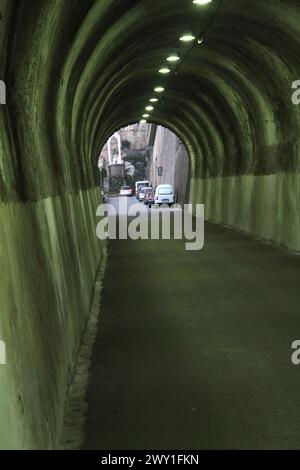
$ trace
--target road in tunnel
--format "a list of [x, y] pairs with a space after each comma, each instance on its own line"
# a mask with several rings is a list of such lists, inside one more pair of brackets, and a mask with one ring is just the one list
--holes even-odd
[[[149, 109], [148, 123], [163, 126], [176, 134], [186, 148], [189, 156], [188, 201], [205, 205], [206, 220], [247, 232], [251, 238], [208, 223], [206, 248], [200, 253], [185, 253], [180, 241], [151, 242], [112, 241], [103, 301], [104, 309], [95, 349], [89, 393], [90, 405], [85, 446], [130, 446], [141, 427], [134, 445], [242, 447], [299, 446], [297, 382], [300, 373], [290, 362], [290, 345], [299, 334], [298, 258], [293, 252], [300, 253], [300, 102], [299, 98], [300, 82], [300, 0], [213, 0], [203, 5], [185, 0], [0, 0], [0, 149], [0, 341], [6, 348], [6, 362], [0, 360], [0, 449], [57, 449], [64, 420], [64, 408], [91, 306], [97, 275], [105, 265], [105, 246], [95, 235], [99, 194], [98, 156], [108, 138], [117, 130], [132, 123], [139, 123]], [[292, 253], [255, 241], [255, 237], [285, 248]], [[176, 63], [167, 61], [173, 53], [178, 55]], [[168, 66], [169, 74], [159, 73]]]
[[206, 242], [203, 251], [185, 252], [183, 241], [173, 240], [113, 240], [109, 242], [109, 260], [104, 284], [100, 321], [90, 369], [90, 381], [86, 397], [88, 405], [84, 449], [243, 449], [298, 448], [300, 440], [300, 422], [299, 369], [291, 363], [291, 344], [300, 331], [298, 274], [300, 266], [300, 257], [236, 231], [208, 223], [206, 227]]

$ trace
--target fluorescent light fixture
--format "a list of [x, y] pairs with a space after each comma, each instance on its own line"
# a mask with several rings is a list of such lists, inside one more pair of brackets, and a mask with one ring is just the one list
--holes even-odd
[[147, 118], [150, 117], [150, 114], [143, 114], [142, 116], [143, 118]]
[[141, 121], [140, 119], [140, 124], [144, 124], [148, 122], [144, 119], [142, 119]]
[[152, 98], [148, 100], [150, 101], [149, 102], [153, 103], [158, 102], [158, 99], [156, 98]]
[[195, 40], [195, 36], [194, 36], [190, 34], [185, 34], [187, 35], [184, 35], [180, 37], [180, 41], [185, 42], [190, 42]]
[[180, 57], [177, 55], [170, 55], [167, 59], [168, 62], [174, 63], [180, 60]]
[[144, 109], [146, 109], [146, 111], [150, 111], [154, 110], [154, 107], [152, 106], [148, 106]]
[[154, 91], [158, 93], [160, 93], [164, 91], [164, 88], [159, 86], [154, 89]]
[[208, 4], [212, 2], [212, 0], [193, 0], [193, 3], [197, 5], [204, 5]]
[[159, 73], [163, 74], [167, 74], [170, 73], [171, 70], [169, 68], [165, 67], [161, 68], [159, 71]]

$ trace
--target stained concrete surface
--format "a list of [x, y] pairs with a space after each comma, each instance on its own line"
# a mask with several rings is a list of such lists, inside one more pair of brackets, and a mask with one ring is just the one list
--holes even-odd
[[206, 243], [203, 252], [185, 252], [183, 241], [110, 241], [109, 246], [109, 262], [103, 289], [102, 312], [90, 370], [90, 381], [86, 397], [88, 404], [84, 449], [233, 449], [300, 448], [300, 424], [299, 367], [293, 366], [290, 359], [292, 341], [300, 337], [299, 294], [300, 257], [221, 226], [208, 223], [206, 227]]
[[254, 235], [265, 240], [270, 241], [294, 251], [300, 252], [300, 173], [279, 173], [269, 175], [259, 176], [247, 175], [224, 178], [192, 179], [190, 198], [193, 203], [205, 204], [206, 218], [212, 221], [232, 226]]
[[85, 399], [85, 394], [89, 376], [90, 359], [98, 328], [98, 320], [100, 312], [100, 303], [103, 277], [105, 272], [106, 262], [106, 251], [104, 248], [102, 263], [98, 272], [95, 284], [93, 299], [91, 305], [90, 313], [82, 339], [77, 358], [73, 371], [72, 380], [68, 390], [68, 394], [64, 414], [64, 422], [62, 432], [60, 438], [59, 449], [64, 450], [76, 450], [81, 446], [83, 439], [83, 425], [85, 421], [85, 417], [87, 406]]
[[16, 203], [0, 204], [0, 339], [6, 341], [7, 365], [0, 365], [0, 449], [51, 449], [57, 447], [63, 419], [64, 404], [82, 336], [87, 321], [96, 273], [102, 258], [103, 244], [95, 237], [95, 214], [99, 198], [99, 190], [90, 190], [77, 195], [44, 199], [37, 202], [24, 204]]

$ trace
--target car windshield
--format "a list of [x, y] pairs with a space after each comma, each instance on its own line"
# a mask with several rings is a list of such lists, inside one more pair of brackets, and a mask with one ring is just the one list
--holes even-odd
[[129, 190], [132, 189], [128, 186], [124, 186], [120, 189], [125, 190]]
[[147, 192], [148, 190], [148, 188], [142, 188], [140, 192], [143, 194]]
[[141, 183], [137, 185], [138, 188], [147, 187], [150, 185], [147, 183]]
[[172, 194], [172, 190], [169, 188], [163, 188], [159, 189], [159, 194], [162, 195], [167, 195]]

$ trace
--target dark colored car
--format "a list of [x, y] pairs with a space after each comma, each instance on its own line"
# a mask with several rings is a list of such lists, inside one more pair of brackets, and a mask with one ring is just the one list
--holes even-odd
[[147, 187], [142, 187], [139, 191], [139, 196], [138, 198], [139, 202], [143, 202], [145, 199], [146, 194], [149, 190], [149, 188]]
[[154, 189], [150, 188], [149, 189], [145, 195], [144, 204], [150, 205], [148, 206], [151, 207], [151, 205], [155, 203], [155, 193]]

